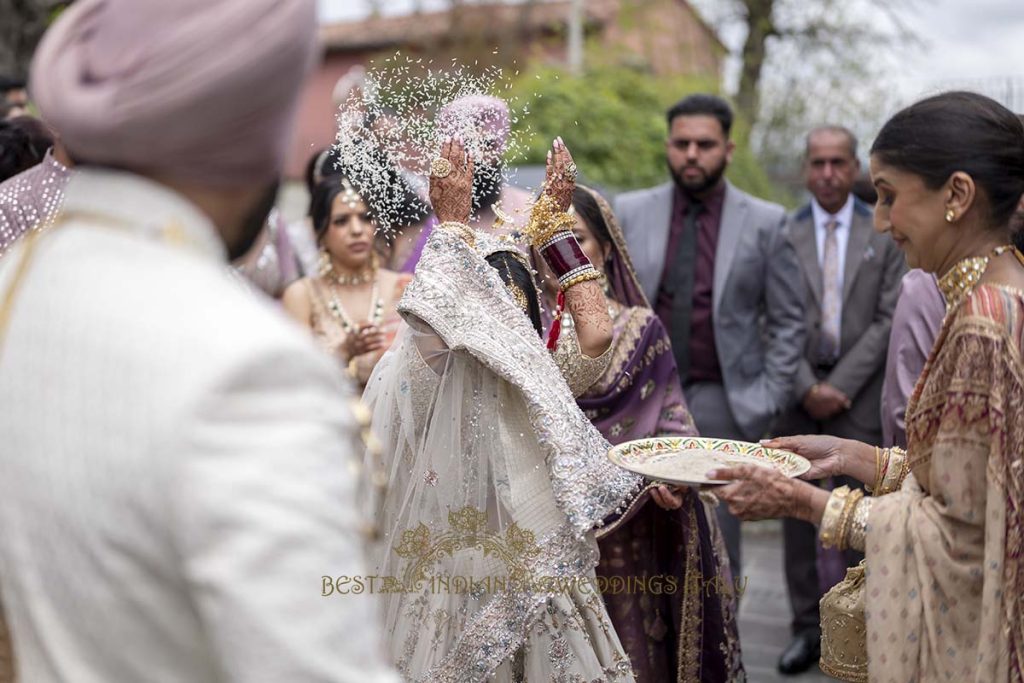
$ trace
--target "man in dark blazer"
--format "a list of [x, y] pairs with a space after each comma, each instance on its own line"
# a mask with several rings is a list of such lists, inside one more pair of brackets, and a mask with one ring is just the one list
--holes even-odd
[[[802, 277], [810, 293], [805, 313], [808, 333], [797, 372], [794, 407], [779, 421], [777, 435], [824, 434], [878, 444], [882, 443], [880, 403], [892, 317], [905, 267], [904, 256], [888, 236], [874, 232], [871, 208], [851, 194], [859, 168], [856, 137], [848, 130], [834, 125], [812, 130], [807, 137], [804, 174], [811, 201], [788, 218], [788, 233], [799, 258]], [[852, 551], [840, 556], [822, 555], [821, 566], [840, 565], [832, 576], [819, 576], [815, 526], [793, 519], [784, 519], [785, 570], [793, 615], [793, 640], [778, 662], [780, 672], [790, 674], [802, 672], [818, 661], [820, 637], [818, 604], [826, 585], [842, 577], [842, 563], [853, 566], [862, 556]], [[844, 478], [831, 484], [860, 485]]]
[[[663, 185], [619, 196], [615, 209], [645, 293], [669, 332], [688, 406], [702, 436], [753, 441], [764, 437], [772, 421], [788, 406], [804, 341], [804, 292], [795, 253], [784, 231], [785, 212], [781, 206], [753, 197], [730, 184], [723, 176], [735, 147], [729, 138], [733, 117], [730, 106], [719, 97], [700, 94], [684, 98], [668, 111], [667, 160], [672, 179]], [[717, 509], [734, 576], [740, 578], [740, 525], [723, 504]]]

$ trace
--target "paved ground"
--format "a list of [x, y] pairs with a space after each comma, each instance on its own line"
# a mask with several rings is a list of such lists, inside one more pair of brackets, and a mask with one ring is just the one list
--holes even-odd
[[740, 635], [745, 667], [751, 683], [791, 682], [796, 683], [817, 683], [835, 680], [822, 673], [816, 666], [801, 676], [781, 676], [776, 669], [776, 663], [779, 655], [789, 642], [791, 614], [783, 574], [781, 523], [775, 521], [744, 524], [743, 553], [744, 566], [747, 582], [740, 609]]

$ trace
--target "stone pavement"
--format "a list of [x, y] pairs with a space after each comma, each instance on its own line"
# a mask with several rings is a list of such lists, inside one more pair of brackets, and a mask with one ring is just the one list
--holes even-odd
[[743, 561], [747, 584], [741, 603], [739, 618], [741, 644], [746, 672], [751, 683], [822, 683], [836, 680], [823, 674], [817, 666], [800, 676], [783, 676], [777, 672], [776, 665], [779, 655], [789, 642], [791, 613], [784, 580], [781, 524], [777, 521], [743, 523]]

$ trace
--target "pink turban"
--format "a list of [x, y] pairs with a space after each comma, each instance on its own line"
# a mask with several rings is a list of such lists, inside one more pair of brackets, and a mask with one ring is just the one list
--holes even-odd
[[510, 131], [510, 117], [508, 105], [505, 101], [497, 97], [482, 95], [469, 95], [454, 100], [441, 109], [438, 116], [439, 127], [444, 137], [461, 135], [468, 141], [484, 136], [498, 143], [503, 149]]
[[281, 171], [304, 78], [313, 62], [316, 45], [315, 0], [79, 0], [69, 7], [44, 37], [33, 60], [30, 83], [32, 94], [47, 122], [56, 129], [75, 162], [113, 166], [221, 187], [236, 187], [272, 181]]

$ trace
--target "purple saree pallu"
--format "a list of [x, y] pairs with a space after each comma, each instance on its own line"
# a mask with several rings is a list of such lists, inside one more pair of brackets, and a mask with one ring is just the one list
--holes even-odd
[[[638, 683], [729, 681], [743, 678], [735, 616], [737, 587], [730, 578], [713, 516], [710, 521], [695, 489], [686, 488], [683, 506], [677, 511], [664, 511], [645, 493], [621, 520], [610, 520], [607, 530], [598, 535], [601, 557], [597, 570], [610, 618], [632, 662]], [[577, 403], [611, 444], [655, 436], [696, 434], [678, 379], [675, 362], [666, 331], [650, 308], [625, 308], [615, 319], [613, 359], [608, 371]]]
[[[695, 489], [683, 488], [683, 506], [674, 512], [661, 509], [646, 490], [620, 518], [610, 518], [598, 533], [600, 557], [596, 572], [610, 619], [632, 663], [638, 683], [682, 683], [744, 681], [736, 621], [737, 585], [731, 580], [725, 549], [713, 514], [708, 514]], [[626, 248], [624, 237], [608, 203], [597, 193], [583, 187], [596, 201], [611, 241], [604, 264], [609, 312], [613, 320], [612, 356], [607, 371], [576, 401], [588, 418], [611, 444], [649, 437], [698, 434], [686, 404], [668, 334], [646, 300]]]

